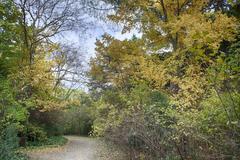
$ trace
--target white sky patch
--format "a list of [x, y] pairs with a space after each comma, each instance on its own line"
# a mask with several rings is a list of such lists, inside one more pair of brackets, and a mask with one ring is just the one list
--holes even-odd
[[[136, 37], [141, 37], [141, 32], [140, 34], [137, 30], [133, 30], [127, 33], [123, 34], [122, 33], [120, 28], [118, 31], [105, 30], [99, 31], [95, 35], [95, 36], [90, 37], [85, 40], [85, 42], [83, 39], [84, 45], [83, 43], [83, 48], [87, 49], [86, 50], [86, 57], [89, 61], [90, 58], [95, 56], [95, 50], [96, 46], [95, 43], [97, 39], [101, 39], [101, 37], [105, 34], [103, 33], [107, 33], [109, 34], [117, 39], [121, 40], [130, 39], [134, 36], [132, 35], [138, 36]], [[81, 41], [80, 43], [82, 43]]]
[[58, 41], [62, 42], [60, 43], [65, 43], [74, 44], [80, 48], [83, 53], [85, 58], [86, 58], [85, 61], [89, 61], [91, 57], [95, 57], [95, 43], [97, 39], [101, 39], [101, 38], [105, 33], [109, 34], [117, 39], [122, 40], [127, 39], [131, 39], [134, 35], [138, 37], [142, 37], [142, 33], [134, 29], [129, 32], [122, 34], [122, 27], [116, 24], [99, 21], [96, 19], [91, 19], [96, 21], [95, 25], [90, 28], [84, 33], [73, 31], [69, 32], [65, 32], [60, 36], [58, 36]]
[[[89, 69], [89, 62], [92, 57], [95, 57], [95, 50], [96, 46], [95, 44], [97, 39], [101, 39], [101, 38], [105, 33], [109, 34], [117, 39], [121, 40], [130, 39], [135, 35], [137, 37], [141, 37], [143, 33], [141, 33], [135, 29], [134, 29], [129, 32], [122, 34], [122, 31], [123, 27], [119, 25], [109, 22], [100, 21], [97, 19], [90, 17], [89, 17], [88, 21], [92, 20], [94, 25], [90, 26], [89, 27], [84, 33], [81, 31], [71, 31], [65, 32], [53, 38], [53, 42], [54, 41], [64, 44], [68, 44], [72, 45], [77, 48], [79, 48], [79, 56], [84, 57], [81, 59], [83, 66], [79, 66], [82, 67], [78, 69], [82, 69], [87, 70]], [[80, 83], [75, 85], [74, 89], [75, 88], [81, 88], [86, 91], [88, 90], [86, 86], [84, 84]], [[65, 86], [70, 87], [75, 84], [73, 84], [70, 82], [64, 82]], [[70, 78], [73, 75], [69, 75]]]
[[136, 30], [131, 30], [131, 31], [124, 34], [121, 33], [121, 31], [116, 32], [111, 36], [113, 36], [117, 39], [122, 40], [127, 39], [131, 39], [133, 36], [134, 35], [138, 37], [141, 37], [142, 35], [143, 34]]

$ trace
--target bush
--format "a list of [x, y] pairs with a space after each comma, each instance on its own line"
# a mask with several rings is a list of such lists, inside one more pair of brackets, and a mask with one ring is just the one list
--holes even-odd
[[50, 145], [61, 146], [66, 144], [68, 140], [64, 137], [62, 136], [52, 136], [54, 137], [49, 137], [46, 142], [45, 145]]
[[87, 107], [83, 106], [72, 106], [68, 111], [64, 113], [65, 122], [64, 123], [65, 134], [69, 134], [82, 135], [87, 136], [91, 132], [92, 126], [92, 119], [90, 115], [89, 114], [89, 110], [88, 112]]
[[17, 149], [19, 145], [19, 138], [17, 137], [17, 133], [16, 126], [12, 124], [4, 129], [1, 133], [0, 140], [0, 160], [26, 160], [27, 158], [23, 155], [21, 153], [17, 153]]
[[46, 141], [47, 139], [47, 135], [45, 131], [40, 127], [30, 124], [31, 125], [27, 126], [27, 130], [26, 134], [27, 136], [27, 140], [33, 142], [37, 141], [39, 142]]
[[211, 157], [215, 157], [215, 159], [239, 159], [240, 155], [240, 149], [239, 151], [240, 141], [240, 128], [238, 114], [240, 110], [240, 106], [238, 105], [240, 101], [239, 94], [232, 93], [230, 98], [230, 93], [223, 93], [218, 95], [213, 94], [203, 101], [198, 109], [194, 109], [182, 111], [171, 111], [176, 120], [176, 123], [172, 125], [171, 137], [168, 138], [176, 143], [172, 146], [176, 146], [179, 155], [185, 159], [189, 157], [191, 159], [202, 160], [206, 159], [207, 160]]
[[33, 142], [28, 142], [28, 147], [34, 147], [47, 146], [51, 147], [51, 146], [55, 147], [56, 146], [62, 146], [66, 144], [68, 140], [64, 137], [62, 136], [53, 136], [48, 138], [44, 141], [39, 141], [41, 142], [37, 141]]

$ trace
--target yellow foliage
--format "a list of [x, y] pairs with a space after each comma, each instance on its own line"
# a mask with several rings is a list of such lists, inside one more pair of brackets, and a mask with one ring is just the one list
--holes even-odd
[[31, 107], [37, 108], [42, 111], [48, 111], [63, 108], [70, 104], [75, 104], [80, 103], [73, 100], [60, 99], [56, 96], [58, 96], [58, 89], [55, 88], [56, 83], [56, 79], [54, 74], [52, 71], [57, 64], [63, 61], [59, 58], [57, 59], [53, 58], [52, 53], [55, 51], [59, 50], [58, 45], [55, 44], [51, 45], [45, 45], [40, 47], [36, 49], [36, 54], [34, 57], [34, 63], [30, 65], [26, 65], [22, 64], [19, 71], [15, 73], [14, 71], [10, 76], [13, 82], [16, 82], [16, 86], [20, 92], [19, 95], [21, 95], [21, 101], [25, 101], [30, 98], [33, 103]]
[[[233, 41], [240, 23], [233, 17], [231, 17], [219, 9], [211, 9], [211, 1], [207, 0], [197, 0], [191, 1], [179, 0], [175, 1], [169, 0], [153, 0], [149, 1], [143, 0], [131, 0], [122, 3], [115, 15], [109, 17], [116, 22], [122, 22], [126, 25], [124, 31], [129, 30], [137, 25], [140, 25], [143, 36], [145, 55], [135, 45], [135, 49], [127, 51], [118, 47], [124, 45], [131, 45], [118, 42], [111, 43], [110, 47], [106, 46], [104, 51], [114, 53], [114, 58], [124, 60], [124, 64], [127, 65], [126, 61], [133, 61], [137, 59], [138, 64], [137, 74], [128, 74], [128, 76], [135, 76], [140, 79], [146, 79], [152, 86], [170, 94], [175, 102], [182, 106], [198, 106], [199, 101], [207, 94], [211, 86], [207, 81], [207, 70], [209, 66], [213, 66], [217, 61], [219, 47], [223, 41]], [[163, 60], [154, 58], [152, 55], [147, 55], [148, 51], [158, 54], [159, 49], [173, 45], [171, 53], [166, 53]], [[130, 65], [126, 72], [130, 72], [133, 67]], [[131, 51], [132, 54], [126, 53]], [[137, 52], [142, 54], [134, 54]], [[118, 83], [113, 81], [112, 83]]]

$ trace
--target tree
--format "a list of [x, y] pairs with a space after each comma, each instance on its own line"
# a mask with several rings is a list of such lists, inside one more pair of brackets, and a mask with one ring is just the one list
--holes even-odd
[[51, 38], [56, 35], [63, 32], [63, 31], [67, 31], [72, 30], [76, 28], [80, 29], [82, 27], [86, 27], [86, 25], [82, 23], [84, 18], [83, 19], [82, 14], [81, 1], [65, 0], [62, 1], [48, 0], [33, 1], [29, 0], [22, 0], [18, 1], [15, 1], [16, 6], [18, 7], [21, 12], [21, 25], [24, 41], [25, 48], [28, 53], [29, 61], [30, 65], [33, 62], [36, 50], [38, 45], [42, 43], [51, 43]]
[[[193, 1], [183, 0], [165, 1], [161, 0], [153, 1], [138, 0], [124, 1], [104, 1], [112, 4], [115, 10], [109, 17], [113, 22], [124, 24], [123, 33], [137, 27], [144, 35], [136, 40], [126, 40], [120, 41], [108, 36], [97, 42], [97, 55], [91, 62], [90, 77], [96, 92], [101, 94], [97, 96], [96, 111], [97, 117], [94, 122], [95, 132], [122, 145], [134, 150], [133, 157], [149, 159], [167, 158], [172, 159], [208, 159], [213, 156], [218, 159], [230, 157], [238, 159], [239, 129], [239, 86], [239, 65], [238, 44], [239, 14], [238, 9], [240, 4], [236, 1], [224, 1], [206, 0]], [[160, 107], [156, 105], [151, 92], [156, 90], [164, 95], [168, 95], [170, 103]], [[148, 87], [141, 87], [143, 83]], [[159, 98], [160, 102], [165, 100]]]
[[134, 79], [140, 78], [140, 74], [138, 70], [138, 66], [144, 54], [144, 49], [138, 46], [142, 46], [142, 42], [138, 40], [125, 40], [123, 41], [117, 40], [112, 37], [108, 35], [104, 35], [102, 39], [96, 42], [97, 47], [96, 49], [97, 53], [96, 57], [92, 59], [90, 63], [91, 69], [89, 73], [91, 81], [93, 88], [99, 88], [101, 89], [115, 87], [124, 89], [129, 90], [133, 84], [132, 83]]
[[208, 90], [207, 73], [207, 69], [215, 63], [218, 56], [220, 46], [223, 41], [233, 41], [236, 33], [238, 23], [235, 17], [227, 15], [228, 11], [233, 8], [236, 2], [233, 5], [224, 1], [206, 1], [202, 0], [194, 2], [195, 1], [151, 1], [136, 0], [132, 1], [122, 1], [117, 5], [116, 14], [109, 16], [114, 22], [123, 23], [125, 24], [125, 31], [140, 25], [143, 35], [142, 39], [144, 40], [145, 47], [148, 53], [152, 55], [159, 55], [159, 60], [148, 58], [140, 64], [144, 78], [148, 79], [155, 82], [155, 86], [168, 92], [180, 105], [185, 106], [197, 105], [203, 96], [204, 97]]

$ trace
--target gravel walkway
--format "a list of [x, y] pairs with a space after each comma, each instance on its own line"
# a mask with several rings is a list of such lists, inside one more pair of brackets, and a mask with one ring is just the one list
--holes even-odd
[[34, 151], [28, 154], [31, 160], [97, 160], [100, 158], [97, 158], [97, 153], [98, 141], [95, 139], [83, 137], [71, 136], [67, 136], [65, 137], [69, 140], [66, 146], [58, 148], [46, 149]]

